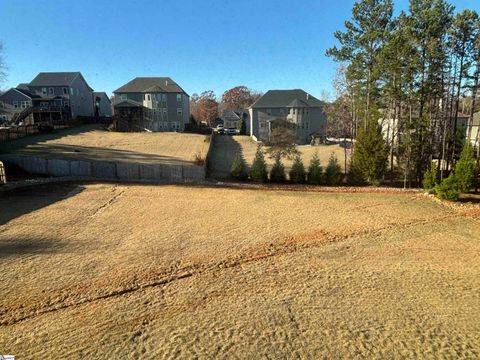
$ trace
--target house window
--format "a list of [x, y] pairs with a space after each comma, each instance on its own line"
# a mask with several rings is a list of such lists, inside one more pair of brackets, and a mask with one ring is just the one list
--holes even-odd
[[65, 107], [70, 106], [69, 100], [64, 100], [63, 104], [64, 104]]
[[180, 116], [184, 113], [183, 112], [182, 108], [177, 108], [177, 115]]
[[74, 95], [74, 91], [73, 88], [70, 88], [70, 94], [73, 95]]
[[46, 95], [47, 93], [47, 88], [42, 88], [42, 95]]
[[121, 97], [122, 102], [123, 100], [127, 100], [127, 95], [126, 94], [122, 94]]
[[172, 123], [172, 130], [174, 130], [175, 131], [180, 129], [180, 123], [177, 121], [173, 122]]
[[27, 106], [28, 102], [26, 101], [21, 101], [21, 108], [27, 108]]
[[13, 101], [13, 104], [14, 108], [18, 108], [18, 101]]
[[68, 88], [64, 87], [63, 90], [63, 94], [66, 95], [68, 94]]
[[53, 95], [54, 93], [54, 88], [49, 88], [49, 95]]
[[177, 102], [181, 102], [182, 100], [182, 95], [181, 94], [177, 94], [176, 98], [177, 96]]
[[282, 109], [280, 109], [280, 114], [283, 115], [284, 115], [284, 110]]
[[169, 129], [168, 124], [169, 123], [165, 121], [164, 123], [163, 121], [163, 126], [165, 130], [168, 130]]
[[163, 114], [166, 115], [167, 114], [167, 110], [165, 107], [163, 110]]
[[150, 94], [147, 94], [147, 97], [148, 101], [151, 101], [151, 97]]
[[266, 109], [267, 114], [270, 115], [271, 115], [271, 109]]
[[162, 94], [162, 98], [165, 103], [167, 101], [167, 97], [166, 94]]

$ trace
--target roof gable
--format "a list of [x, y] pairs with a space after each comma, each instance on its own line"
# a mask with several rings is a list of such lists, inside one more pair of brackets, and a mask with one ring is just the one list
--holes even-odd
[[169, 77], [137, 77], [129, 82], [113, 92], [116, 93], [138, 93], [155, 92], [178, 93], [186, 93], [183, 89]]
[[293, 104], [295, 100], [298, 100], [298, 104], [299, 106], [303, 104], [302, 108], [306, 106], [311, 107], [321, 107], [323, 106], [322, 102], [313, 96], [309, 94], [303, 90], [299, 89], [294, 89], [292, 90], [270, 90], [261, 97], [253, 104], [252, 103], [251, 108], [268, 108], [289, 107], [289, 105]]

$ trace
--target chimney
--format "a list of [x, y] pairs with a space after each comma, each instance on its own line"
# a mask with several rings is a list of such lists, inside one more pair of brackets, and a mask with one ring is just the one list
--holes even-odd
[[165, 85], [168, 86], [169, 85], [168, 80], [169, 79], [165, 80]]

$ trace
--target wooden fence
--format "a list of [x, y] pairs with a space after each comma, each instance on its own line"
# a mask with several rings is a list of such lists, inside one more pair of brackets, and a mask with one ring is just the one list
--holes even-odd
[[38, 126], [34, 125], [24, 125], [22, 126], [13, 127], [5, 128], [0, 128], [0, 142], [2, 142], [10, 140], [22, 138], [28, 135], [35, 134], [39, 132]]

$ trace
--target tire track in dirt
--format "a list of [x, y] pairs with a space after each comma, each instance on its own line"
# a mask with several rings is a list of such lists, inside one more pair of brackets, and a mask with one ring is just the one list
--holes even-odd
[[[276, 243], [263, 244], [252, 248], [241, 254], [217, 261], [201, 264], [195, 264], [183, 267], [173, 267], [145, 274], [137, 273], [124, 281], [123, 287], [101, 294], [89, 296], [84, 287], [70, 288], [67, 294], [58, 292], [42, 302], [29, 305], [20, 304], [10, 308], [4, 308], [0, 315], [0, 326], [9, 326], [42, 315], [65, 309], [125, 295], [141, 290], [154, 287], [167, 285], [173, 282], [210, 272], [233, 268], [251, 263], [308, 249], [320, 247], [345, 241], [351, 238], [368, 236], [377, 237], [393, 229], [406, 229], [417, 226], [429, 226], [449, 220], [465, 217], [473, 217], [465, 211], [453, 211], [442, 216], [431, 219], [417, 219], [401, 224], [393, 222], [376, 229], [362, 229], [347, 233], [329, 233], [323, 230], [287, 237]], [[122, 194], [116, 194], [106, 205]], [[90, 287], [96, 288], [93, 283]], [[85, 297], [78, 299], [79, 296]]]

